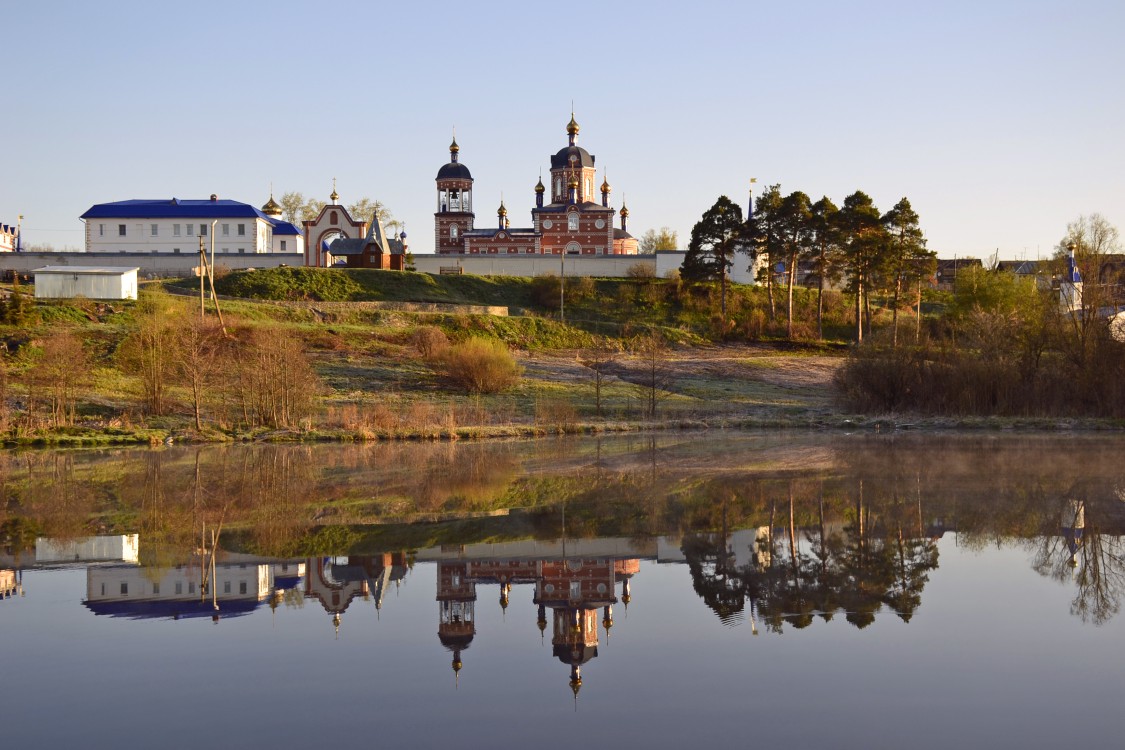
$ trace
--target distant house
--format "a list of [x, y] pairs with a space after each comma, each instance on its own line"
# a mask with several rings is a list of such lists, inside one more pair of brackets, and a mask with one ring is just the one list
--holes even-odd
[[33, 271], [35, 283], [35, 298], [40, 299], [68, 299], [79, 297], [97, 300], [114, 300], [137, 299], [138, 280], [137, 275], [139, 268], [80, 266], [46, 266]]
[[205, 248], [220, 254], [258, 254], [276, 252], [303, 252], [300, 230], [294, 225], [281, 219], [281, 209], [272, 199], [262, 208], [270, 210], [269, 214], [248, 204], [213, 196], [206, 200], [185, 199], [129, 200], [94, 205], [80, 217], [86, 224], [85, 248], [87, 252], [123, 252], [183, 254], [198, 253], [201, 238]]
[[949, 291], [953, 289], [957, 273], [963, 269], [972, 267], [983, 268], [982, 260], [975, 258], [957, 258], [953, 259], [938, 259], [938, 265], [936, 275], [936, 285], [938, 289]]
[[9, 252], [15, 252], [19, 250], [19, 231], [18, 227], [0, 223], [0, 253]]
[[1000, 272], [1006, 272], [1015, 274], [1017, 276], [1027, 278], [1036, 278], [1039, 274], [1041, 269], [1041, 265], [1039, 261], [1022, 260], [1002, 260], [997, 262], [996, 270]]

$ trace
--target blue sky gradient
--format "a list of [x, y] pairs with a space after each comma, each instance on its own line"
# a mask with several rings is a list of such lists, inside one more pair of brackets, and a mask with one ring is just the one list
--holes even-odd
[[289, 190], [327, 199], [335, 176], [343, 204], [365, 195], [383, 202], [406, 224], [414, 252], [432, 252], [435, 171], [446, 161], [452, 127], [474, 177], [477, 225], [492, 226], [502, 193], [514, 226], [528, 226], [538, 173], [549, 171], [549, 155], [564, 146], [572, 98], [581, 131], [579, 141], [608, 173], [616, 207], [627, 198], [632, 234], [669, 225], [685, 246], [693, 223], [723, 193], [745, 206], [750, 178], [840, 202], [855, 189], [865, 189], [884, 212], [905, 195], [917, 209], [931, 248], [941, 255], [1013, 258], [1048, 255], [1076, 216], [1097, 212], [1125, 230], [1125, 47], [1120, 43], [1125, 7], [1121, 2], [771, 3], [550, 3], [244, 3], [58, 2], [8, 3], [0, 12], [9, 41], [5, 62], [4, 179], [0, 181], [0, 223], [25, 215], [25, 242], [82, 247], [81, 214], [96, 203], [135, 198], [204, 198], [212, 193], [258, 205]]

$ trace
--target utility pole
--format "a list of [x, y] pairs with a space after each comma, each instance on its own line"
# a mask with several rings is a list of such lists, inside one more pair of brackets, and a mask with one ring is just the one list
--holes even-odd
[[564, 300], [565, 278], [565, 249], [563, 249], [560, 258], [560, 323], [565, 322], [564, 317]]
[[207, 271], [207, 265], [204, 242], [202, 234], [199, 237], [199, 268], [200, 290], [200, 313], [201, 321], [205, 316], [205, 281], [204, 277]]

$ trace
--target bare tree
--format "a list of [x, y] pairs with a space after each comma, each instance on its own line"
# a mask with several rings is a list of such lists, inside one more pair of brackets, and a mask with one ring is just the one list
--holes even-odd
[[90, 359], [81, 339], [70, 331], [59, 331], [44, 340], [41, 351], [28, 371], [28, 385], [32, 412], [39, 403], [45, 406], [50, 424], [54, 426], [64, 426], [74, 424], [76, 417], [76, 406], [79, 393], [89, 382]]
[[192, 396], [193, 412], [196, 429], [202, 431], [202, 410], [207, 394], [208, 381], [221, 351], [224, 338], [220, 325], [212, 319], [191, 316], [183, 327], [177, 332], [176, 345], [177, 362], [176, 367], [176, 376], [180, 383], [187, 387]]
[[118, 351], [117, 358], [122, 369], [141, 378], [146, 410], [152, 415], [163, 415], [166, 410], [166, 393], [169, 379], [174, 368], [176, 328], [185, 311], [167, 293], [144, 294], [136, 305], [134, 316], [136, 327], [123, 341]]
[[667, 391], [673, 380], [670, 370], [667, 366], [668, 348], [664, 338], [656, 331], [636, 337], [632, 342], [632, 350], [641, 358], [642, 365], [641, 386], [644, 392], [645, 416], [651, 420], [656, 417], [658, 401], [667, 395]]

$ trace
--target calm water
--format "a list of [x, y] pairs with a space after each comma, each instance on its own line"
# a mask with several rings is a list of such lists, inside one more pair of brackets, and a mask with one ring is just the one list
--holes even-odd
[[727, 435], [710, 433], [473, 445], [252, 447], [0, 455], [0, 637], [0, 734], [6, 746], [352, 746], [567, 747], [582, 743], [654, 747], [785, 742], [788, 747], [1060, 747], [1074, 742], [1120, 745], [1117, 711], [1125, 684], [1121, 599], [1125, 578], [1125, 440], [1114, 436]]

